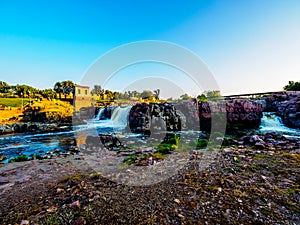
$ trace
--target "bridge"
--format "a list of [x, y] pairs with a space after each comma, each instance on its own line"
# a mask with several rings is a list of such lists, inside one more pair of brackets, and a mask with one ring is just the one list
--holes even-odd
[[255, 98], [262, 97], [266, 95], [277, 94], [293, 94], [297, 92], [295, 91], [276, 91], [274, 92], [267, 92], [253, 93], [247, 94], [243, 94], [227, 95], [222, 97], [227, 98], [234, 99], [237, 98]]

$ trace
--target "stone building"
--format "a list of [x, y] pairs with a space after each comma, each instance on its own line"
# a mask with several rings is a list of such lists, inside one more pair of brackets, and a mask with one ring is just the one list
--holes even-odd
[[74, 98], [74, 103], [73, 101], [75, 111], [79, 111], [81, 109], [79, 108], [91, 106], [91, 98], [90, 91], [88, 86], [75, 85]]

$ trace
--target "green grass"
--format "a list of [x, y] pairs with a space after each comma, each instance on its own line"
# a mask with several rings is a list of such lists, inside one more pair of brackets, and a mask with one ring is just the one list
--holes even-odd
[[[22, 105], [22, 98], [0, 98], [0, 105], [2, 105], [8, 107], [21, 107]], [[27, 98], [25, 98], [24, 97], [23, 102], [24, 105], [30, 102], [31, 101]]]

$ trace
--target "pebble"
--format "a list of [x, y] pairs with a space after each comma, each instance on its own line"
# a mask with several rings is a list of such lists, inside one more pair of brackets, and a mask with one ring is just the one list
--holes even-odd
[[21, 225], [25, 225], [29, 224], [29, 221], [27, 220], [22, 220], [20, 224]]
[[64, 192], [65, 192], [65, 190], [61, 188], [57, 188], [56, 193], [56, 194], [60, 194]]
[[5, 177], [0, 177], [0, 185], [6, 184], [9, 183], [9, 179]]
[[233, 149], [231, 148], [224, 148], [223, 151], [225, 153], [229, 153], [233, 152]]
[[17, 182], [15, 183], [23, 183], [31, 179], [33, 177], [29, 175], [24, 175], [26, 176], [23, 176], [15, 181]]
[[181, 201], [178, 199], [174, 199], [174, 202], [178, 203], [176, 204], [181, 204]]
[[69, 205], [69, 206], [74, 207], [76, 206], [80, 208], [80, 204], [79, 200], [78, 200], [70, 204]]

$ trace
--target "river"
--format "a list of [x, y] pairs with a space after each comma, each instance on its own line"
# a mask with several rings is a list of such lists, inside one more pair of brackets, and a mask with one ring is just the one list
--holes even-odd
[[[114, 132], [118, 132], [126, 134], [125, 129], [127, 122], [127, 118], [131, 107], [117, 107], [112, 114], [111, 119], [98, 120], [103, 112], [101, 109], [92, 121], [90, 120], [84, 125], [73, 126], [73, 129], [68, 131], [51, 133], [31, 134], [20, 134], [4, 136], [0, 136], [0, 153], [8, 158], [2, 162], [6, 163], [11, 158], [20, 155], [25, 155], [30, 156], [34, 154], [44, 155], [48, 152], [60, 152], [65, 153], [69, 151], [71, 146], [74, 147], [84, 143], [85, 137], [89, 135], [107, 134]], [[287, 137], [298, 138], [300, 139], [300, 133], [299, 129], [292, 129], [284, 126], [280, 118], [273, 113], [264, 113], [259, 131], [263, 133], [272, 132], [280, 133]]]

